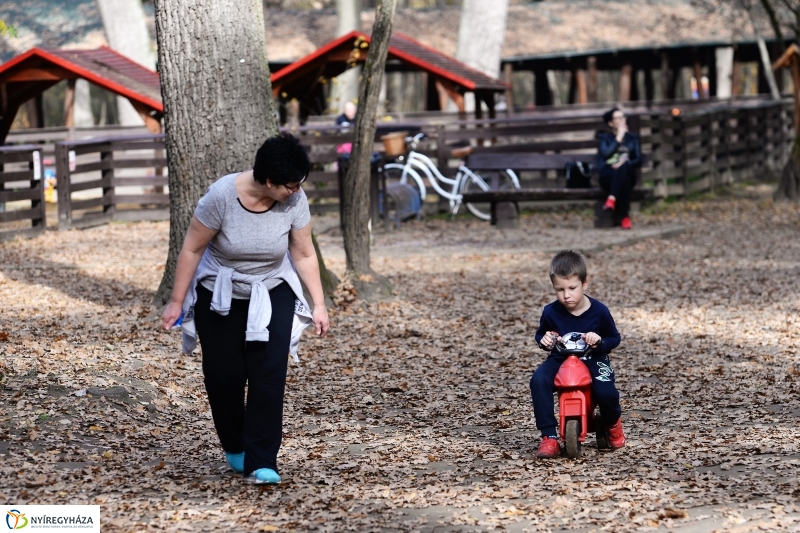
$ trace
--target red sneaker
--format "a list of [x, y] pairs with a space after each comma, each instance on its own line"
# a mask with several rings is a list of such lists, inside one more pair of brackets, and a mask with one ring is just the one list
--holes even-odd
[[614, 198], [608, 197], [603, 207], [603, 209], [608, 210], [615, 210], [615, 207], [616, 203]]
[[610, 446], [612, 450], [621, 448], [625, 446], [626, 442], [626, 438], [622, 427], [621, 418], [614, 425], [607, 427], [607, 431], [608, 441]]
[[621, 228], [627, 230], [632, 229], [632, 223], [630, 217], [624, 217], [621, 221]]
[[541, 458], [554, 458], [560, 456], [561, 452], [561, 448], [557, 438], [549, 437], [543, 437], [536, 454], [536, 457]]

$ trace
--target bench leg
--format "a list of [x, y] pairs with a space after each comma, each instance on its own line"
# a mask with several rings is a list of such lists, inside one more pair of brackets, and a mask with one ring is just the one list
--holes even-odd
[[508, 229], [514, 229], [519, 227], [519, 210], [517, 202], [497, 202], [492, 204], [492, 222], [497, 228]]
[[594, 228], [612, 228], [615, 226], [614, 221], [614, 211], [603, 209], [603, 206], [606, 200], [598, 200], [595, 205], [595, 219]]

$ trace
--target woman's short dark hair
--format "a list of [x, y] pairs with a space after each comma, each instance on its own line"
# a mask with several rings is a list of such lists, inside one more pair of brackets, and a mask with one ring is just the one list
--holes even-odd
[[278, 135], [268, 138], [257, 151], [253, 168], [253, 176], [255, 180], [263, 185], [268, 180], [275, 185], [285, 185], [291, 183], [302, 183], [306, 178], [311, 168], [311, 164], [305, 148], [301, 145], [300, 140], [288, 133], [283, 132]]
[[621, 109], [617, 107], [613, 107], [613, 108], [605, 112], [602, 117], [605, 125], [611, 122], [612, 122], [614, 113], [618, 111], [621, 111]]

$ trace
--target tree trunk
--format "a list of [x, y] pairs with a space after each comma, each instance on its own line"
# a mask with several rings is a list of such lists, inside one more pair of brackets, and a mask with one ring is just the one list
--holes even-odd
[[460, 19], [456, 55], [456, 59], [494, 78], [499, 77], [501, 53], [506, 29], [507, 15], [509, 0], [464, 0]]
[[[494, 78], [499, 77], [502, 46], [506, 29], [507, 13], [509, 0], [463, 0], [460, 20], [456, 53], [456, 59]], [[465, 93], [464, 98], [466, 112], [475, 111], [480, 102], [473, 93]]]
[[[132, 60], [152, 70], [155, 66], [154, 56], [147, 28], [145, 15], [141, 0], [97, 0], [98, 5], [107, 39], [111, 48]], [[142, 125], [143, 121], [126, 97], [118, 96], [117, 103], [119, 120], [121, 125]]]
[[[387, 292], [388, 284], [370, 268], [370, 256], [368, 226], [370, 215], [370, 190], [371, 156], [373, 151], [376, 126], [376, 113], [390, 40], [396, 0], [378, 0], [372, 36], [363, 70], [350, 164], [343, 188], [343, 232], [346, 257], [346, 264], [349, 275], [363, 298]], [[359, 287], [359, 282], [373, 287]], [[365, 295], [364, 288], [370, 293]], [[378, 288], [377, 294], [372, 289]]]
[[787, 201], [796, 202], [800, 201], [800, 137], [796, 137], [790, 156], [784, 167], [778, 186], [774, 193], [773, 197], [775, 201]]
[[[336, 77], [336, 82], [331, 88], [331, 103], [329, 107], [340, 113], [344, 111], [345, 102], [357, 100], [359, 90], [359, 83], [360, 67], [356, 66], [344, 72]], [[361, 0], [336, 0], [337, 28], [336, 34], [337, 38], [347, 34], [352, 31], [361, 29]]]
[[155, 298], [156, 305], [166, 303], [170, 297], [178, 254], [197, 203], [211, 183], [225, 174], [250, 169], [257, 149], [266, 138], [279, 133], [267, 62], [262, 3], [258, 0], [155, 0], [155, 12], [162, 97], [165, 109], [166, 145], [169, 167], [170, 211], [170, 242], [164, 275]]

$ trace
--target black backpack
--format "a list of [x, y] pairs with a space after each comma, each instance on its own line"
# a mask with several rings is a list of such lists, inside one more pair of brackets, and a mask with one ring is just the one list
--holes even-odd
[[566, 188], [591, 188], [591, 165], [580, 161], [568, 163], [566, 166]]

